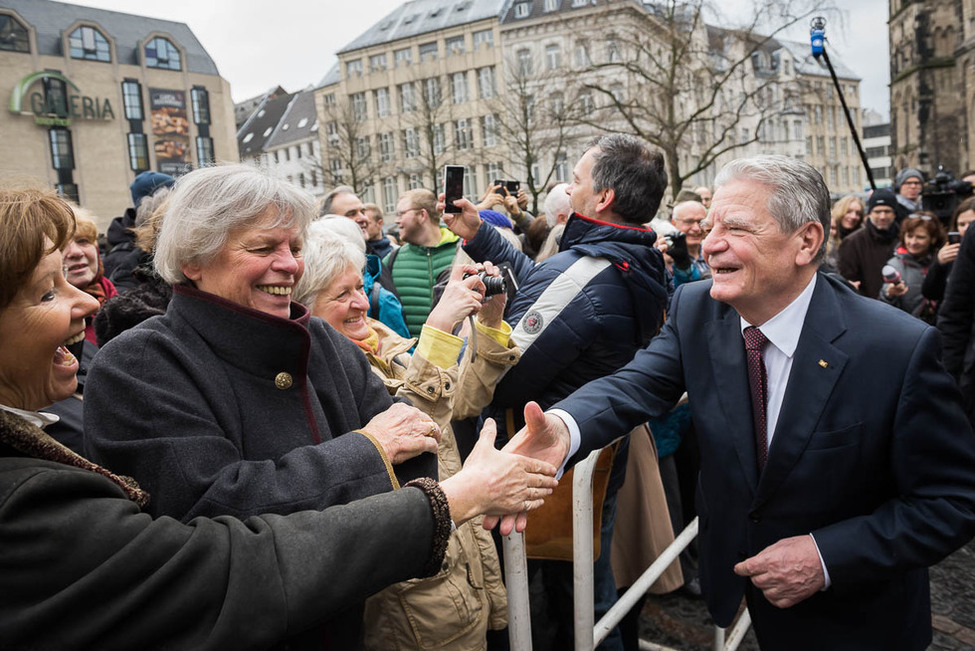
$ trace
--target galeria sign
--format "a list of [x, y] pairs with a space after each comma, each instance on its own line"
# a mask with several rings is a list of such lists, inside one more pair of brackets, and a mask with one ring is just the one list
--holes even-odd
[[[20, 80], [15, 87], [9, 105], [10, 112], [20, 114], [28, 113], [24, 106], [26, 98], [29, 108], [29, 112], [34, 115], [36, 124], [48, 126], [70, 126], [71, 119], [107, 120], [116, 118], [108, 98], [100, 98], [83, 95], [77, 85], [61, 73], [50, 71], [44, 71], [30, 74]], [[40, 82], [36, 90], [30, 90]]]

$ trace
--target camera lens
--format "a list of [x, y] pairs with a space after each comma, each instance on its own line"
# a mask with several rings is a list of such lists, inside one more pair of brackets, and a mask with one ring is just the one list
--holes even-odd
[[481, 271], [480, 276], [485, 286], [485, 296], [492, 296], [506, 292], [506, 283], [503, 277], [486, 276]]

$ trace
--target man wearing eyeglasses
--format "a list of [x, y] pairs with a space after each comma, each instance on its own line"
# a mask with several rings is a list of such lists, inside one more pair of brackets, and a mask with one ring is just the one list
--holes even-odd
[[665, 252], [673, 263], [673, 270], [675, 287], [685, 282], [710, 278], [711, 272], [701, 252], [701, 244], [706, 234], [700, 225], [707, 216], [707, 210], [702, 203], [695, 201], [685, 201], [674, 206], [670, 222], [685, 236], [686, 254], [680, 249], [685, 248], [677, 244]]
[[909, 215], [921, 209], [920, 196], [923, 190], [924, 176], [917, 168], [905, 168], [900, 171], [895, 178], [895, 186], [897, 202], [897, 220], [898, 224]]

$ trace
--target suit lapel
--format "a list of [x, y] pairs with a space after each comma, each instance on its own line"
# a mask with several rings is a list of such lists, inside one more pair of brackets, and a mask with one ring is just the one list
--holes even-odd
[[743, 340], [741, 334], [739, 315], [732, 309], [728, 309], [726, 315], [707, 324], [709, 354], [720, 404], [725, 414], [726, 429], [732, 438], [742, 472], [754, 493], [758, 485], [757, 467], [751, 410], [751, 400], [748, 383]]
[[820, 274], [806, 317], [795, 354], [788, 383], [772, 439], [767, 464], [759, 482], [756, 507], [772, 496], [791, 471], [803, 453], [837, 381], [848, 359], [848, 355], [831, 344], [846, 328], [834, 289], [826, 278]]

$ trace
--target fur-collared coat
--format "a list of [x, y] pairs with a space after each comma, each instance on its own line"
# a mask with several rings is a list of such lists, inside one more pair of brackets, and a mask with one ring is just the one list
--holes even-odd
[[230, 517], [196, 519], [186, 525], [167, 517], [155, 519], [139, 510], [149, 497], [132, 480], [107, 471], [70, 451], [19, 416], [0, 409], [0, 587], [0, 646], [6, 649], [266, 649], [316, 625], [347, 605], [396, 580], [437, 572], [443, 560], [450, 520], [440, 490], [430, 481], [339, 507], [287, 516], [261, 516], [242, 521]]

